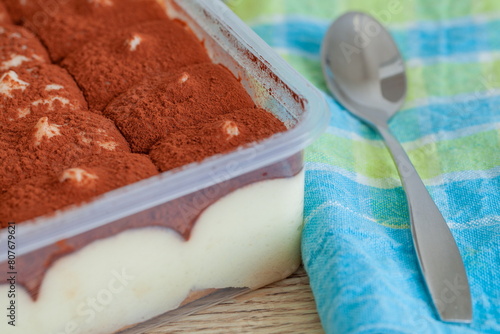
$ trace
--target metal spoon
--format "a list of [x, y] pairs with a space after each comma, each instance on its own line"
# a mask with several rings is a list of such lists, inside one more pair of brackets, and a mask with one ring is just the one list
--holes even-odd
[[404, 63], [395, 43], [389, 34], [374, 18], [359, 12], [349, 12], [336, 20], [330, 27], [323, 41], [321, 54], [323, 71], [329, 88], [338, 101], [352, 113], [368, 123], [379, 132], [385, 141], [396, 164], [408, 202], [413, 240], [422, 273], [435, 306], [441, 319], [445, 321], [467, 323], [472, 321], [472, 310], [470, 290], [463, 262], [454, 239], [442, 215], [426, 189], [418, 174], [401, 145], [389, 130], [388, 121], [402, 107], [406, 94], [406, 79]]

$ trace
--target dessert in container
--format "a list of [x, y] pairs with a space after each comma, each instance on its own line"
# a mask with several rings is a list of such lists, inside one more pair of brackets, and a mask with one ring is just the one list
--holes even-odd
[[[270, 111], [286, 125], [288, 130], [255, 144], [245, 146], [235, 151], [167, 172], [105, 194], [88, 203], [71, 207], [54, 214], [0, 230], [0, 269], [4, 278], [0, 284], [0, 305], [6, 314], [13, 300], [15, 305], [15, 327], [8, 324], [9, 318], [4, 316], [0, 326], [0, 333], [141, 333], [209, 305], [284, 278], [296, 270], [300, 262], [300, 242], [304, 189], [303, 149], [323, 131], [329, 120], [328, 109], [320, 93], [279, 57], [220, 1], [186, 0], [168, 0], [166, 4], [168, 15], [185, 23], [203, 43], [213, 61], [224, 65], [237, 77], [258, 106]], [[15, 298], [7, 297], [14, 287]]]

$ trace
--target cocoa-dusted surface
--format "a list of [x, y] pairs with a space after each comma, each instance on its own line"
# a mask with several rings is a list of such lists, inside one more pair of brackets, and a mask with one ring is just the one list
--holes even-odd
[[[27, 24], [31, 30], [35, 26], [39, 28], [49, 23], [49, 22], [53, 17], [58, 15], [62, 12], [69, 12], [75, 9], [78, 3], [82, 3], [87, 0], [2, 0], [2, 2], [6, 8], [12, 21], [16, 24]], [[109, 2], [109, 0], [89, 0], [87, 2], [101, 3]]]
[[87, 156], [98, 155], [109, 152], [130, 152], [128, 144], [111, 120], [94, 113], [83, 111], [67, 111], [63, 109], [50, 114], [32, 122], [28, 126], [24, 123], [16, 124], [21, 129], [10, 129], [16, 133], [6, 140], [12, 143], [15, 138], [15, 143], [11, 144], [10, 154], [0, 161], [0, 189], [4, 191], [22, 180], [59, 172], [64, 169], [70, 167], [79, 160]]
[[120, 152], [108, 152], [100, 155], [92, 155], [68, 165], [72, 169], [66, 169], [62, 171], [21, 181], [0, 195], [0, 228], [6, 227], [9, 221], [21, 222], [47, 214], [52, 213], [69, 205], [82, 203], [88, 201], [101, 194], [158, 174], [157, 170], [148, 157], [143, 155]]
[[165, 9], [155, 0], [111, 0], [99, 1], [77, 0], [67, 0], [61, 1], [57, 9], [51, 12], [50, 19], [42, 22], [36, 17], [28, 17], [25, 21], [24, 25], [37, 34], [49, 51], [52, 61], [59, 62], [70, 53], [87, 43], [95, 40], [102, 35], [110, 32], [129, 27], [142, 22], [167, 19]]
[[[21, 68], [3, 73], [0, 79], [0, 85], [5, 88], [9, 87], [8, 91], [0, 94], [0, 103], [2, 106], [2, 111], [0, 114], [0, 130], [2, 127], [12, 130], [20, 123], [30, 125], [41, 117], [50, 115], [53, 111], [62, 109], [79, 111], [87, 109], [87, 104], [81, 91], [67, 71], [55, 65], [47, 64], [41, 64], [31, 68]], [[24, 83], [18, 83], [19, 80]]]
[[[11, 69], [15, 69], [18, 67], [28, 67], [43, 63], [50, 63], [50, 61], [46, 50], [33, 33], [22, 27], [9, 24], [0, 23], [0, 45], [2, 46], [0, 49], [0, 73]], [[14, 57], [17, 57], [19, 63], [14, 62]], [[1, 9], [0, 11], [0, 18], [1, 16]]]
[[[133, 151], [145, 153], [159, 140], [175, 131], [189, 127], [196, 127], [238, 109], [255, 107], [251, 98], [234, 76], [223, 66], [210, 63], [203, 63], [179, 69], [166, 74], [154, 77], [131, 89], [116, 99], [105, 109], [104, 114], [115, 121], [118, 127], [130, 143]], [[211, 153], [206, 152], [205, 156]]]
[[[19, 0], [2, 0], [3, 3], [7, 9], [11, 18], [14, 22], [14, 23], [18, 24], [22, 23], [25, 18], [30, 17], [34, 15], [39, 12], [45, 16], [49, 17], [48, 12], [46, 15], [45, 13], [40, 5], [38, 0], [27, 0], [23, 2]], [[50, 12], [53, 6], [47, 11]], [[36, 15], [40, 17], [40, 14]], [[60, 1], [63, 2], [67, 0]], [[46, 0], [41, 1], [47, 1]]]
[[[188, 240], [192, 229], [198, 218], [203, 211], [222, 197], [244, 186], [257, 182], [266, 180], [291, 177], [296, 175], [303, 169], [303, 153], [297, 153], [291, 157], [274, 164], [234, 178], [229, 175], [220, 175], [220, 182], [212, 186], [168, 202], [158, 206], [89, 231], [18, 257], [15, 262], [18, 273], [18, 284], [26, 289], [33, 299], [37, 299], [40, 287], [47, 270], [56, 260], [69, 253], [76, 251], [97, 240], [104, 239], [133, 228], [158, 227], [169, 228], [178, 232], [184, 239]], [[7, 272], [7, 262], [0, 263], [0, 270]]]
[[[118, 31], [102, 31], [103, 36], [96, 41], [90, 42], [77, 51], [71, 54], [62, 62], [62, 66], [68, 69], [82, 89], [91, 109], [102, 110], [111, 100], [147, 77], [188, 65], [206, 62], [210, 61], [200, 42], [178, 22], [169, 20], [160, 20], [137, 25], [131, 28]], [[135, 45], [132, 41], [140, 39], [140, 43]]]
[[10, 16], [4, 3], [2, 2], [0, 2], [0, 24], [4, 25], [5, 24], [13, 24], [13, 22]]
[[185, 128], [175, 132], [167, 133], [166, 137], [153, 146], [150, 153], [151, 158], [160, 171], [167, 171], [194, 162], [199, 162], [210, 156], [232, 151], [243, 145], [262, 140], [275, 134], [286, 130], [284, 124], [266, 110], [254, 108], [256, 109], [242, 109], [218, 117], [208, 123], [203, 123], [191, 128]]
[[[15, 184], [16, 179], [20, 179], [16, 176], [12, 177], [5, 175], [7, 173], [5, 163], [12, 156], [17, 154], [13, 144], [15, 143], [15, 139], [11, 136], [7, 137], [8, 136], [0, 136], [0, 195], [6, 190], [6, 184], [7, 185]], [[5, 186], [2, 186], [3, 183]]]

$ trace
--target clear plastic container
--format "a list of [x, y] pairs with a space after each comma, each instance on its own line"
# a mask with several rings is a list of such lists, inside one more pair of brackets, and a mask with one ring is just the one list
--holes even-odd
[[[8, 297], [12, 284], [0, 284], [0, 308], [6, 310], [14, 299], [16, 328], [7, 324], [9, 317], [0, 323], [0, 333], [140, 333], [222, 300], [282, 279], [294, 272], [300, 262], [300, 235], [302, 220], [304, 176], [303, 167], [303, 149], [325, 129], [329, 118], [328, 108], [321, 94], [278, 56], [219, 0], [167, 0], [168, 15], [183, 21], [201, 39], [214, 62], [223, 64], [237, 76], [258, 105], [272, 112], [287, 125], [288, 131], [256, 144], [247, 146], [229, 154], [221, 155], [110, 192], [87, 204], [66, 209], [53, 215], [16, 225], [14, 229], [0, 231], [0, 270], [7, 278], [15, 276], [14, 298]], [[193, 226], [190, 234], [186, 226]]]

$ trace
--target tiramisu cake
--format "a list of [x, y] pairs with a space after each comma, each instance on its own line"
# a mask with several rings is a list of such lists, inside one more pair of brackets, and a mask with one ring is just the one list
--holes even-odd
[[[271, 113], [256, 106], [237, 78], [222, 65], [212, 63], [202, 44], [183, 23], [169, 19], [159, 0], [3, 0], [0, 4], [0, 227], [5, 229], [9, 223], [32, 224], [37, 217], [57, 215], [75, 206], [83, 206], [107, 192], [192, 163], [199, 163], [213, 156], [233, 151], [287, 130], [284, 124]], [[254, 288], [287, 276], [298, 266], [303, 184], [302, 159], [300, 154], [282, 162], [217, 184], [200, 200], [200, 193], [190, 194], [159, 206], [154, 213], [139, 213], [21, 256], [17, 260], [17, 302], [20, 316], [14, 326], [3, 319], [0, 323], [0, 333], [111, 333], [155, 317], [220, 288]], [[9, 286], [0, 282], [0, 305], [5, 311]], [[0, 264], [2, 273], [8, 272], [6, 262]]]

